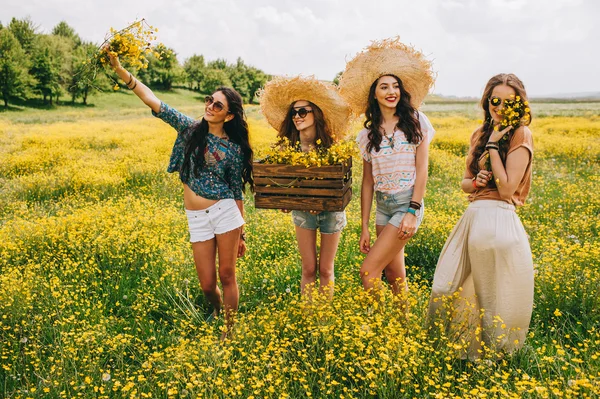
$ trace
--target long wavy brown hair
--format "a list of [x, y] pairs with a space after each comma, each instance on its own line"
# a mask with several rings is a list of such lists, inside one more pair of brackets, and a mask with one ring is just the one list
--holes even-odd
[[[306, 100], [313, 111], [314, 121], [316, 132], [315, 142], [320, 140], [320, 144], [315, 145], [318, 148], [330, 148], [334, 141], [330, 129], [325, 120], [323, 112], [316, 104]], [[293, 121], [292, 114], [296, 101], [290, 104], [285, 118], [279, 130], [278, 138], [279, 140], [279, 144], [282, 144], [284, 138], [287, 138], [291, 146], [296, 147], [300, 144], [300, 134]]]
[[[481, 133], [477, 142], [472, 151], [472, 158], [469, 164], [469, 170], [475, 177], [480, 170], [478, 160], [485, 151], [485, 147], [494, 129], [493, 120], [489, 109], [490, 107], [489, 100], [495, 87], [501, 85], [506, 85], [514, 89], [516, 96], [520, 96], [523, 101], [527, 101], [527, 94], [523, 83], [515, 74], [510, 73], [506, 74], [499, 74], [494, 76], [487, 82], [481, 99], [480, 104], [484, 112], [484, 120], [483, 124], [480, 128]], [[499, 153], [503, 163], [505, 164], [511, 140], [516, 129], [512, 129], [508, 134], [508, 140], [503, 140], [499, 142]], [[495, 183], [492, 178], [488, 185], [495, 187]], [[529, 125], [531, 118], [525, 124]]]
[[[381, 76], [390, 76], [396, 79], [399, 85], [400, 93], [400, 100], [397, 105], [395, 115], [399, 117], [396, 127], [404, 133], [409, 143], [418, 144], [423, 138], [421, 130], [420, 122], [417, 116], [417, 112], [411, 104], [411, 97], [409, 92], [405, 90], [404, 86], [400, 78], [391, 74]], [[376, 89], [379, 78], [374, 81], [369, 90], [368, 103], [365, 113], [366, 119], [363, 126], [369, 131], [368, 136], [369, 141], [366, 148], [368, 153], [374, 148], [377, 153], [380, 149], [383, 134], [380, 129], [383, 120], [379, 104], [375, 96]]]

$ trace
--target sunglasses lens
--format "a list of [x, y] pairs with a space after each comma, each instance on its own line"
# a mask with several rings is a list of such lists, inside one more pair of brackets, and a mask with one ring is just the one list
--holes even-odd
[[213, 109], [217, 112], [219, 112], [223, 110], [223, 104], [217, 101], [213, 103]]
[[213, 100], [212, 96], [206, 96], [205, 98], [205, 102], [206, 106], [210, 106], [208, 105], [212, 104]]
[[497, 106], [501, 104], [501, 99], [497, 97], [492, 97], [490, 100], [490, 102], [493, 106]]
[[300, 109], [293, 109], [291, 115], [293, 119], [297, 114], [299, 118], [303, 118], [306, 117], [309, 111], [307, 109], [303, 108], [298, 108]]

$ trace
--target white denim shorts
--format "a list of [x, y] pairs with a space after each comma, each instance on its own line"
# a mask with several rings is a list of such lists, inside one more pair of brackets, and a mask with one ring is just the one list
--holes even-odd
[[200, 210], [186, 210], [190, 235], [190, 242], [194, 243], [197, 242], [210, 240], [217, 234], [222, 234], [241, 227], [245, 222], [234, 199], [222, 199], [208, 208]]

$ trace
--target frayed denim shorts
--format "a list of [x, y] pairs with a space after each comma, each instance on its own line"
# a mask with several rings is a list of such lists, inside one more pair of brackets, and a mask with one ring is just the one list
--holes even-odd
[[222, 234], [231, 231], [240, 227], [245, 223], [240, 211], [234, 199], [222, 199], [205, 209], [199, 210], [186, 210], [190, 235], [190, 243], [210, 240], [217, 234]]
[[333, 234], [341, 231], [347, 225], [346, 215], [345, 211], [334, 212], [324, 211], [318, 214], [311, 214], [311, 212], [294, 210], [292, 213], [292, 218], [295, 225], [301, 228], [311, 230], [315, 230], [319, 229], [322, 234]]
[[[376, 225], [383, 226], [391, 224], [398, 228], [404, 216], [407, 212], [413, 195], [413, 189], [395, 193], [385, 193], [377, 191], [375, 192], [376, 198]], [[416, 213], [417, 219], [417, 228], [419, 227], [423, 219], [424, 211], [424, 202], [421, 202], [421, 209]]]

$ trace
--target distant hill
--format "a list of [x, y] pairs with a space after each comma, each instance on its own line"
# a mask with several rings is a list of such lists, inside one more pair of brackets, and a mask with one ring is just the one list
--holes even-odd
[[577, 93], [563, 93], [553, 94], [534, 96], [531, 98], [542, 99], [557, 99], [580, 100], [600, 100], [600, 92], [581, 92]]
[[[581, 92], [577, 93], [562, 93], [542, 95], [534, 95], [529, 98], [534, 99], [537, 101], [545, 101], [556, 102], [565, 101], [572, 102], [570, 101], [579, 102], [596, 102], [600, 101], [600, 92]], [[480, 99], [476, 97], [467, 97], [449, 96], [438, 94], [428, 94], [425, 100], [428, 103], [468, 102], [478, 102]]]

